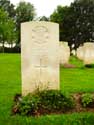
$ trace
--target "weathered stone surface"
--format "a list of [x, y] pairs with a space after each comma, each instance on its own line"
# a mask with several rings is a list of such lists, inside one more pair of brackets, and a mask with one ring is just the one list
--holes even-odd
[[86, 44], [85, 42], [83, 46], [78, 48], [77, 51], [77, 57], [82, 60], [83, 60], [84, 64], [93, 64], [94, 62], [94, 43], [86, 42]]
[[84, 48], [83, 46], [84, 50], [84, 64], [93, 64], [94, 62], [94, 43], [86, 42], [88, 43], [84, 43]]
[[21, 52], [22, 70], [22, 94], [25, 95], [29, 93], [33, 92], [37, 89], [59, 89], [59, 41], [59, 25], [55, 23], [41, 21], [39, 22], [30, 22], [22, 23], [21, 26]]
[[78, 59], [83, 60], [84, 58], [84, 49], [82, 45], [81, 47], [77, 48], [77, 55]]
[[60, 60], [60, 64], [65, 64], [69, 62], [70, 54], [70, 50], [68, 46], [68, 43], [66, 42], [59, 42], [60, 47], [59, 52], [59, 54], [60, 58], [59, 56]]

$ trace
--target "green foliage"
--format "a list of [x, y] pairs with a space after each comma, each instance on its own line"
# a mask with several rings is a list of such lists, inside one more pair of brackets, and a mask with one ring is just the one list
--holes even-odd
[[43, 91], [39, 93], [41, 104], [41, 106], [49, 110], [60, 110], [63, 111], [61, 110], [65, 111], [63, 110], [67, 111], [65, 110], [69, 109], [73, 108], [74, 104], [72, 98], [68, 97], [61, 92], [63, 91], [53, 90], [47, 90], [49, 91], [46, 90], [44, 91]]
[[85, 67], [90, 68], [94, 68], [94, 64], [86, 64]]
[[34, 19], [35, 15], [36, 15], [34, 6], [30, 3], [28, 2], [20, 1], [22, 2], [19, 2], [18, 6], [16, 8], [16, 29], [18, 33], [18, 38], [17, 43], [20, 43], [21, 39], [20, 41], [20, 29], [21, 31], [20, 26], [22, 22], [32, 21]]
[[20, 2], [17, 7], [16, 10], [16, 18], [18, 28], [20, 25], [20, 23], [28, 21], [32, 21], [35, 16], [35, 11], [34, 7], [31, 3], [27, 2]]
[[38, 105], [40, 100], [38, 96], [39, 95], [35, 95], [35, 96], [30, 94], [26, 96], [22, 98], [22, 99], [19, 103], [18, 107], [19, 111], [22, 115], [27, 115], [30, 114], [28, 115], [33, 114], [37, 109], [38, 111]]
[[94, 106], [94, 99], [93, 95], [89, 94], [90, 93], [86, 93], [84, 94], [83, 94], [81, 98], [82, 106], [85, 107], [91, 107], [93, 103]]
[[18, 101], [16, 105], [18, 106], [18, 109], [17, 111], [23, 115], [32, 115], [37, 112], [40, 112], [40, 110], [46, 110], [45, 114], [47, 112], [51, 112], [51, 113], [55, 111], [56, 112], [64, 112], [73, 108], [74, 107], [74, 103], [72, 98], [70, 97], [65, 96], [61, 91], [55, 90], [46, 90], [38, 92], [37, 92], [34, 94], [30, 94], [24, 97], [23, 96], [20, 102], [19, 100], [19, 105], [18, 105]]
[[[60, 28], [59, 32], [60, 36], [60, 40], [63, 41], [67, 41], [69, 36], [69, 34], [70, 30], [68, 33], [67, 29], [64, 28], [64, 20], [66, 17], [70, 17], [68, 16], [70, 12], [71, 12], [70, 7], [64, 6], [66, 7], [58, 6], [57, 7], [57, 8], [53, 13], [52, 15], [51, 13], [50, 20], [53, 22], [59, 23]], [[67, 26], [68, 30], [69, 30], [69, 29]], [[67, 21], [66, 23], [68, 23]], [[69, 19], [69, 21], [70, 21], [70, 20]]]
[[57, 8], [50, 17], [51, 21], [56, 22], [60, 24], [60, 40], [63, 41], [68, 41], [70, 48], [73, 49], [71, 48], [72, 44], [76, 45], [74, 47], [75, 50], [79, 45], [81, 45], [85, 42], [90, 41], [88, 42], [93, 42], [94, 38], [94, 15], [93, 17], [94, 9], [94, 1], [92, 0], [76, 0], [68, 7], [58, 6]]
[[4, 52], [5, 47], [4, 46], [5, 42], [6, 42], [11, 45], [11, 49], [14, 42], [16, 43], [16, 38], [17, 34], [16, 29], [15, 17], [16, 15], [15, 11], [14, 6], [9, 0], [0, 0], [0, 32], [1, 30], [0, 35], [1, 39], [0, 37], [0, 41], [2, 44], [2, 52]]
[[2, 51], [4, 52], [4, 46], [5, 42], [6, 42], [11, 45], [11, 49], [14, 42], [15, 44], [16, 42], [16, 47], [19, 47], [20, 49], [20, 25], [22, 22], [31, 21], [34, 19], [35, 15], [35, 11], [34, 7], [31, 3], [27, 2], [19, 2], [18, 6], [16, 7], [9, 1], [11, 0], [0, 0], [0, 43], [2, 43], [2, 49], [3, 47]]
[[43, 17], [39, 17], [39, 21], [49, 21], [49, 18], [45, 16], [41, 16]]
[[9, 17], [14, 18], [15, 18], [15, 14], [16, 15], [14, 7], [16, 7], [9, 1], [11, 0], [0, 0], [0, 9], [2, 9], [7, 13]]
[[4, 51], [4, 43], [6, 42], [12, 45], [16, 38], [15, 24], [13, 19], [8, 17], [8, 15], [4, 10], [0, 9], [0, 42], [2, 43], [3, 53]]

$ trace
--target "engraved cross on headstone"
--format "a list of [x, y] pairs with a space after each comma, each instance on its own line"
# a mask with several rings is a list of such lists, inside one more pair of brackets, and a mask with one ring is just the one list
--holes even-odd
[[41, 69], [40, 70], [40, 83], [41, 81], [42, 72], [43, 68], [46, 68], [47, 66], [47, 57], [40, 57], [39, 62], [39, 64], [34, 67]]

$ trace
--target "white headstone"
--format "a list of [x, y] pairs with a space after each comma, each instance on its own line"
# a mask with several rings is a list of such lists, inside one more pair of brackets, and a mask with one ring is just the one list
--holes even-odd
[[69, 62], [70, 54], [70, 50], [68, 46], [68, 43], [66, 42], [59, 42], [60, 48], [59, 52], [60, 60], [60, 64], [65, 64]]
[[94, 43], [86, 42], [88, 43], [84, 43], [84, 64], [93, 64], [94, 62]]
[[41, 21], [39, 22], [30, 22], [22, 23], [21, 26], [21, 52], [22, 70], [22, 94], [25, 95], [33, 92], [37, 89], [59, 89], [59, 25], [55, 23]]
[[77, 55], [78, 59], [83, 60], [84, 58], [84, 49], [82, 45], [81, 47], [77, 48]]

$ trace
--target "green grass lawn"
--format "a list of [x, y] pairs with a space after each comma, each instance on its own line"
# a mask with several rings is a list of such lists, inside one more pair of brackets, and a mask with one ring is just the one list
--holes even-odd
[[61, 86], [61, 90], [67, 92], [74, 92], [72, 93], [77, 92], [94, 92], [94, 68], [85, 68], [82, 62], [78, 60], [74, 57], [70, 58], [70, 63], [75, 65], [77, 68], [68, 69], [66, 68], [61, 68], [60, 71], [60, 78]]
[[[43, 124], [48, 125], [94, 125], [94, 114], [92, 113], [78, 113], [63, 115], [50, 115], [42, 116], [38, 118], [19, 116], [20, 115], [12, 116], [11, 115], [11, 109], [13, 102], [13, 98], [16, 93], [21, 93], [21, 67], [20, 62], [21, 64], [20, 55], [18, 54], [0, 54], [0, 125], [45, 125]], [[78, 68], [71, 69], [61, 68], [60, 71], [60, 82], [61, 90], [67, 93], [82, 92], [93, 92], [94, 88], [94, 68], [89, 69], [84, 67], [82, 62], [73, 57], [70, 59], [70, 63], [76, 65], [77, 67]]]

